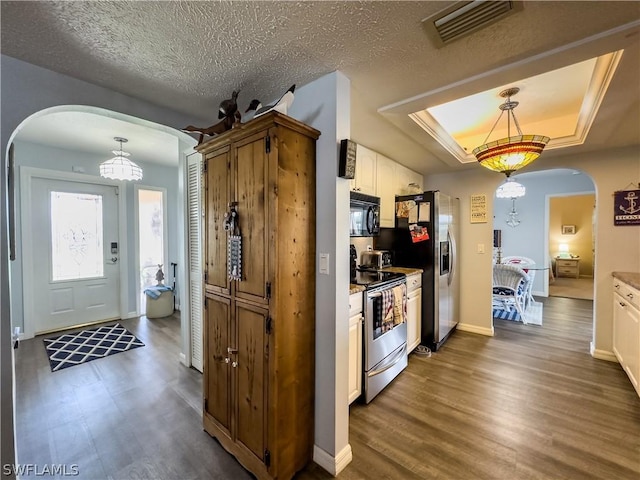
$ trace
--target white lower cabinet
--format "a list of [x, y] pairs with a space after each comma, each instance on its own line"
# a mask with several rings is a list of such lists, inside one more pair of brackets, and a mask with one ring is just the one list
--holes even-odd
[[422, 291], [421, 274], [415, 274], [407, 277], [407, 348], [408, 352], [412, 351], [420, 344], [421, 338], [422, 298]]
[[349, 405], [361, 395], [362, 389], [362, 363], [363, 349], [362, 345], [363, 331], [363, 318], [362, 314], [363, 308], [363, 294], [360, 292], [355, 294], [351, 294], [349, 300], [350, 307], [349, 330], [349, 355], [348, 378], [348, 392]]
[[613, 351], [637, 392], [640, 396], [640, 350], [640, 292], [629, 285], [614, 278], [613, 319]]

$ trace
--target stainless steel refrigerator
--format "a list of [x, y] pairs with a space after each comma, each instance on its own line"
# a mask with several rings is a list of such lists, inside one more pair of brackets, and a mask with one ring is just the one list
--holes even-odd
[[392, 251], [395, 266], [423, 268], [422, 281], [422, 304], [421, 343], [435, 351], [441, 346], [456, 327], [459, 320], [459, 281], [460, 275], [457, 251], [459, 228], [459, 199], [448, 196], [438, 191], [428, 191], [418, 194], [396, 196], [395, 228], [382, 228], [375, 247]]

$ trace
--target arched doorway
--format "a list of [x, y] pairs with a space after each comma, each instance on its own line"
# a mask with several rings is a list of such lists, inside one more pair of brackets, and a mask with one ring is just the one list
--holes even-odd
[[[512, 178], [526, 187], [526, 195], [518, 198], [494, 198], [494, 236], [501, 239], [499, 250], [500, 257], [519, 256], [531, 259], [537, 267], [529, 273], [534, 275], [532, 293], [534, 297], [545, 298], [549, 297], [549, 289], [556, 277], [556, 257], [559, 253], [559, 244], [577, 238], [569, 232], [572, 228], [565, 228], [565, 234], [561, 229], [561, 225], [572, 225], [574, 229], [579, 229], [582, 237], [587, 239], [589, 255], [584, 254], [584, 278], [590, 273], [591, 279], [585, 281], [591, 290], [588, 298], [593, 300], [593, 268], [595, 251], [593, 213], [594, 204], [591, 204], [588, 212], [579, 213], [574, 209], [571, 214], [567, 212], [550, 212], [550, 205], [554, 199], [577, 195], [590, 197], [595, 200], [596, 188], [591, 177], [578, 170], [563, 168], [516, 174]], [[573, 255], [577, 255], [584, 250], [575, 241]], [[592, 319], [591, 334], [593, 336], [593, 303], [589, 305]], [[494, 258], [498, 252], [498, 247], [494, 245]], [[576, 264], [576, 259], [567, 260]], [[510, 316], [502, 315], [505, 319]]]

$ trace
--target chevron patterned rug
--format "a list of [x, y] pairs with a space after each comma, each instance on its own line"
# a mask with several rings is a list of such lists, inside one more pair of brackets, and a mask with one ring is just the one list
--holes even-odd
[[46, 351], [49, 357], [50, 365], [53, 372], [132, 349], [144, 346], [144, 343], [119, 324], [115, 324], [63, 335], [53, 338], [44, 338], [44, 343]]
[[[538, 325], [542, 325], [543, 304], [540, 302], [531, 302], [525, 313], [527, 324]], [[509, 310], [505, 310], [494, 305], [493, 312], [493, 318], [499, 319], [510, 320], [520, 322], [522, 321], [520, 316], [514, 306]]]

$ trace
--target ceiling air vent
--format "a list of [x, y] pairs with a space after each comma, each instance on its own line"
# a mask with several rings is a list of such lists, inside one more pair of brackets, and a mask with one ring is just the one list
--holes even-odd
[[498, 1], [476, 0], [475, 1], [459, 2], [446, 9], [441, 11], [430, 17], [423, 19], [422, 22], [428, 34], [435, 44], [439, 48], [486, 26], [506, 16], [522, 9], [522, 1]]

